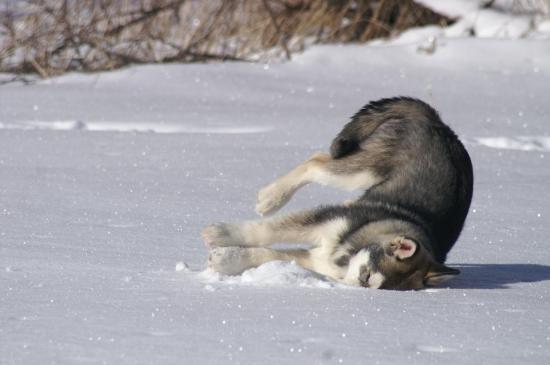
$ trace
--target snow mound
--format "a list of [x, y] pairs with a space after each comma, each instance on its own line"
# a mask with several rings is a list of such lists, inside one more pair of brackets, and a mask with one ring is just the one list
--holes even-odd
[[518, 136], [516, 137], [494, 137], [476, 138], [477, 143], [483, 146], [492, 148], [503, 149], [529, 151], [550, 151], [550, 137], [538, 136]]
[[[421, 28], [415, 28], [405, 32], [394, 40], [390, 40], [388, 44], [404, 44], [412, 40], [418, 42], [423, 41], [414, 39], [419, 37], [444, 39], [449, 38], [457, 38], [472, 37], [502, 39], [518, 39], [522, 38], [539, 39], [548, 39], [550, 35], [550, 20], [548, 20], [548, 7], [542, 2], [522, 2], [523, 6], [531, 10], [524, 13], [518, 13], [514, 11], [514, 1], [497, 1], [491, 8], [486, 8], [486, 1], [474, 0], [415, 0], [420, 3], [435, 11], [455, 19], [455, 23], [449, 27], [443, 28], [432, 26]], [[384, 43], [376, 41], [372, 43]]]
[[181, 262], [177, 262], [175, 266], [175, 271], [180, 272], [190, 272], [190, 270], [188, 264], [184, 262], [180, 261]]
[[414, 0], [418, 3], [422, 4], [427, 7], [435, 11], [448, 16], [453, 17], [459, 17], [464, 16], [479, 9], [480, 7], [480, 0], [448, 0], [444, 1], [438, 0]]
[[258, 267], [247, 270], [240, 275], [234, 276], [225, 275], [209, 270], [201, 272], [200, 277], [209, 284], [220, 283], [239, 285], [272, 286], [318, 288], [326, 289], [338, 287], [348, 287], [332, 281], [327, 278], [305, 269], [292, 262], [273, 261], [264, 264]]
[[446, 30], [446, 35], [450, 37], [456, 36], [457, 37], [472, 35], [482, 38], [516, 39], [528, 36], [532, 30], [532, 25], [533, 21], [531, 16], [523, 15], [509, 14], [493, 10], [485, 9], [466, 15], [459, 21]]

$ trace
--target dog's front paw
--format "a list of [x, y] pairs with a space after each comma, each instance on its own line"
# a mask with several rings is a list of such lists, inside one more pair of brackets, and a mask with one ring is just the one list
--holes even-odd
[[263, 215], [269, 214], [274, 212], [278, 210], [288, 202], [291, 198], [293, 192], [283, 188], [279, 183], [273, 183], [263, 188], [258, 192], [257, 199], [256, 207], [255, 209], [258, 214]]
[[249, 261], [249, 256], [247, 253], [247, 249], [238, 247], [217, 247], [210, 251], [208, 259], [208, 268], [220, 273], [228, 275], [237, 275], [251, 267]]
[[218, 223], [212, 224], [206, 227], [202, 230], [201, 235], [203, 239], [204, 244], [209, 248], [220, 246], [234, 246], [239, 245], [238, 237], [238, 228], [233, 225], [225, 223]]

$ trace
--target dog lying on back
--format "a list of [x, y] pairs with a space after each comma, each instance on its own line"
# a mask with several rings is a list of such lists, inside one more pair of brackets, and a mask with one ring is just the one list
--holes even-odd
[[[413, 98], [399, 97], [371, 102], [354, 115], [332, 142], [330, 154], [318, 153], [259, 191], [256, 210], [260, 215], [269, 214], [281, 208], [300, 187], [312, 182], [350, 190], [367, 190], [355, 201], [335, 206], [323, 206], [315, 209], [282, 216], [233, 224], [217, 223], [207, 227], [201, 232], [205, 243], [210, 249], [208, 264], [215, 271], [232, 275], [273, 260], [293, 261], [305, 268], [345, 283], [372, 288], [409, 290], [435, 285], [458, 274], [458, 270], [443, 265], [448, 253], [458, 238], [469, 210], [473, 189], [473, 174], [471, 161], [467, 152], [452, 130], [442, 122], [437, 112], [426, 103]], [[296, 249], [274, 250], [266, 247], [281, 242], [311, 244], [311, 249]]]

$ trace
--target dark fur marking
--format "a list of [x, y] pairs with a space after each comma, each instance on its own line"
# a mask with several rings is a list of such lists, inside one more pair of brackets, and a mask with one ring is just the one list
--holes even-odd
[[340, 267], [345, 267], [349, 265], [350, 257], [351, 256], [345, 255], [344, 255], [335, 260], [335, 264]]
[[374, 272], [376, 272], [380, 271], [380, 263], [385, 254], [384, 249], [380, 245], [374, 244], [372, 245], [371, 245], [367, 248], [369, 252], [370, 256], [369, 264], [371, 268]]
[[365, 286], [369, 285], [368, 284], [368, 281], [370, 277], [370, 271], [369, 271], [367, 266], [366, 265], [362, 265], [360, 268], [360, 273], [358, 278], [361, 283]]

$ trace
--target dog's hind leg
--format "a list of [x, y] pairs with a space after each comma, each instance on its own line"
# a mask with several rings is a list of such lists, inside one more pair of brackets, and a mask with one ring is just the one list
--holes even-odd
[[257, 195], [256, 212], [261, 215], [272, 213], [278, 210], [288, 202], [296, 191], [303, 186], [311, 182], [310, 175], [312, 175], [312, 170], [316, 169], [325, 164], [327, 159], [330, 159], [330, 156], [322, 153], [316, 153], [310, 158], [297, 166], [284, 176], [280, 177], [270, 184], [260, 190]]
[[202, 234], [203, 240], [207, 247], [225, 247], [229, 246], [256, 247], [268, 246], [278, 242], [285, 242], [292, 243], [307, 242], [311, 229], [305, 222], [307, 221], [308, 213], [304, 212], [283, 216], [237, 223], [227, 223], [221, 222], [212, 224], [203, 229]]
[[217, 223], [210, 225], [203, 229], [202, 236], [205, 244], [209, 247], [225, 247], [230, 246], [253, 247], [263, 247], [278, 243], [308, 243], [318, 247], [325, 242], [333, 242], [338, 241], [340, 235], [349, 228], [349, 220], [346, 216], [345, 208], [337, 207], [325, 207], [317, 209], [263, 219], [238, 223]]
[[[211, 249], [209, 257], [209, 266], [215, 270], [227, 274], [236, 274], [252, 267], [258, 266], [268, 261], [277, 260], [293, 261], [305, 268], [336, 279], [342, 277], [344, 268], [340, 267], [331, 259], [338, 251], [350, 249], [340, 241], [351, 226], [350, 209], [342, 206], [332, 206], [270, 218], [233, 224], [223, 223], [216, 223], [205, 228], [202, 233], [205, 244]], [[264, 247], [275, 243], [307, 243], [312, 245], [311, 250], [272, 250]]]
[[359, 189], [366, 190], [383, 179], [372, 170], [367, 167], [364, 160], [366, 152], [359, 152], [359, 153], [339, 159], [333, 159], [330, 155], [323, 153], [316, 153], [309, 159], [302, 163], [285, 175], [260, 190], [257, 197], [256, 212], [262, 215], [271, 213], [276, 211], [289, 201], [292, 196], [300, 187], [313, 182], [346, 190], [351, 191]]

